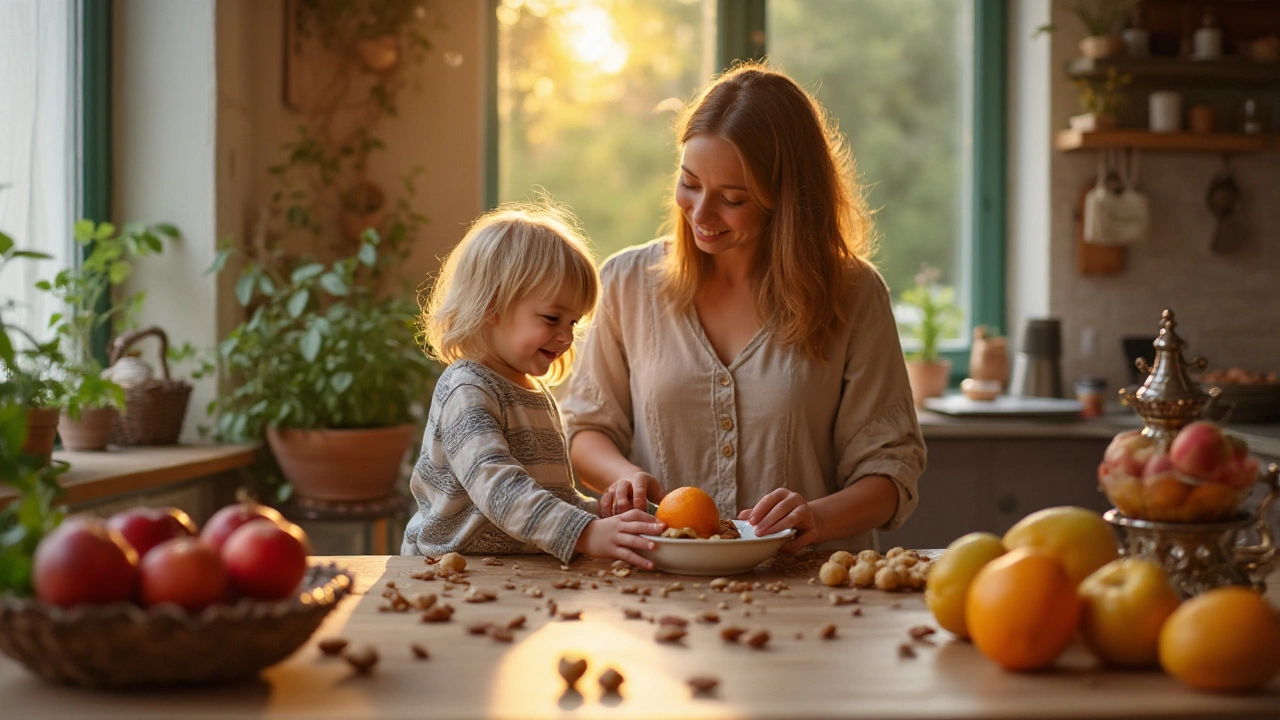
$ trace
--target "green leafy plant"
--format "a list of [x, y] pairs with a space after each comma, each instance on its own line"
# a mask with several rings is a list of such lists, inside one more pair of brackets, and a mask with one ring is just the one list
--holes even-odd
[[120, 289], [132, 272], [137, 258], [160, 254], [163, 249], [163, 238], [177, 239], [181, 234], [174, 226], [163, 223], [151, 225], [131, 223], [118, 228], [110, 222], [96, 223], [91, 220], [80, 220], [75, 225], [75, 241], [90, 250], [79, 267], [61, 270], [52, 281], [37, 282], [37, 287], [52, 294], [63, 306], [63, 311], [53, 315], [50, 323], [61, 343], [60, 392], [55, 400], [72, 418], [78, 418], [82, 409], [108, 407], [124, 408], [125, 395], [122, 387], [100, 377], [103, 365], [95, 348], [108, 332], [118, 332], [136, 327], [136, 315], [145, 299], [145, 292], [122, 294]]
[[[20, 365], [24, 354], [36, 358], [56, 356], [56, 343], [39, 345], [24, 330], [6, 322], [4, 311], [12, 309], [12, 303], [5, 303], [0, 309], [0, 369], [4, 370], [0, 384], [0, 483], [14, 488], [20, 496], [0, 510], [0, 592], [15, 592], [23, 595], [30, 594], [32, 557], [39, 540], [62, 520], [63, 512], [56, 502], [63, 492], [57, 482], [57, 476], [66, 471], [66, 463], [44, 463], [42, 459], [23, 453], [27, 432], [27, 406], [50, 400], [52, 382]], [[49, 259], [47, 254], [17, 249], [11, 237], [0, 232], [0, 271], [11, 261]], [[23, 340], [29, 349], [22, 350]]]
[[910, 316], [903, 321], [903, 330], [919, 342], [919, 350], [907, 354], [909, 359], [935, 363], [940, 359], [939, 344], [940, 340], [957, 335], [962, 314], [955, 303], [953, 287], [939, 285], [940, 270], [923, 263], [921, 270], [915, 277], [915, 285], [902, 293], [901, 302], [908, 310]]
[[1132, 82], [1132, 75], [1118, 73], [1115, 67], [1109, 67], [1105, 79], [1100, 82], [1092, 79], [1083, 78], [1072, 80], [1072, 84], [1078, 91], [1078, 96], [1081, 107], [1085, 112], [1100, 115], [1114, 115], [1128, 101], [1123, 89]]
[[[1089, 36], [1103, 36], [1115, 34], [1124, 21], [1138, 4], [1139, 0], [1060, 0], [1062, 5], [1081, 22]], [[1053, 31], [1055, 26], [1051, 24], [1037, 28], [1036, 34]]]
[[[15, 308], [14, 300], [6, 300], [0, 307], [0, 390], [7, 399], [27, 407], [52, 407], [62, 388], [54, 377], [54, 370], [62, 361], [58, 339], [41, 343], [24, 329], [7, 321], [5, 315]], [[11, 262], [52, 259], [48, 254], [18, 248], [12, 238], [0, 231], [0, 274]]]
[[[380, 240], [375, 232], [366, 232], [357, 254], [328, 264], [305, 259], [285, 275], [267, 265], [248, 260], [236, 284], [236, 296], [241, 305], [252, 310], [249, 319], [234, 329], [218, 348], [219, 364], [233, 388], [212, 402], [209, 412], [216, 413], [215, 433], [221, 440], [257, 441], [268, 426], [298, 429], [384, 427], [416, 421], [440, 368], [417, 345], [415, 303], [378, 294], [358, 277], [377, 265]], [[237, 249], [221, 250], [209, 272], [220, 272]]]

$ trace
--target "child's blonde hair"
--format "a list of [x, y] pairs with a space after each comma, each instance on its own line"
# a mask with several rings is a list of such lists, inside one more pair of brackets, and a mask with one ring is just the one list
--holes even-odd
[[[599, 281], [593, 254], [578, 227], [577, 221], [570, 210], [547, 202], [506, 204], [479, 217], [447, 258], [433, 284], [419, 320], [428, 355], [447, 364], [464, 358], [479, 359], [489, 351], [485, 330], [487, 317], [507, 313], [517, 301], [541, 287], [567, 288], [572, 292], [573, 312], [582, 314], [574, 333], [588, 325], [599, 295]], [[568, 377], [575, 353], [573, 346], [553, 362], [543, 381], [553, 386]]]

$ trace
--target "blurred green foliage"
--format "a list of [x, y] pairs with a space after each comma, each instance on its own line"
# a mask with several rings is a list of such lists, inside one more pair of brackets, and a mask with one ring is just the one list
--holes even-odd
[[[677, 159], [672, 128], [675, 109], [718, 69], [714, 64], [714, 0], [506, 0], [499, 8], [499, 200], [524, 199], [540, 187], [576, 210], [602, 259], [615, 251], [656, 237], [666, 215]], [[922, 262], [939, 269], [944, 284], [957, 285], [969, 187], [964, 158], [970, 115], [965, 99], [972, 75], [972, 13], [970, 0], [770, 0], [767, 21], [769, 53], [773, 63], [815, 93], [848, 137], [881, 240], [876, 261], [896, 295], [909, 286]], [[625, 52], [625, 63], [617, 68], [618, 48]]]

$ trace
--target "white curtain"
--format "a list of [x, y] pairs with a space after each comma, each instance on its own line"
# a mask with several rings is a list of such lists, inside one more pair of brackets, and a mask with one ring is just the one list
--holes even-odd
[[73, 228], [79, 194], [78, 112], [78, 17], [76, 0], [0, 0], [0, 230], [12, 238], [18, 248], [38, 250], [54, 256], [52, 260], [11, 262], [0, 274], [0, 304], [7, 323], [23, 327], [40, 338], [47, 338], [46, 323], [52, 311], [51, 300], [33, 286], [38, 279], [49, 278], [74, 262]]

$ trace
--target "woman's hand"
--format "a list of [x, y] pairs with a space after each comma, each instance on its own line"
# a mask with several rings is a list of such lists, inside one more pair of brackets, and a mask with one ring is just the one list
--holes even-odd
[[647, 502], [650, 500], [659, 501], [665, 494], [659, 481], [652, 475], [642, 472], [637, 472], [616, 481], [602, 494], [599, 504], [599, 516], [605, 518], [622, 514], [634, 509], [647, 512]]
[[797, 536], [782, 547], [782, 551], [792, 553], [818, 541], [820, 534], [818, 518], [805, 498], [796, 492], [781, 488], [772, 491], [761, 498], [753, 508], [741, 512], [738, 519], [747, 521], [752, 525], [758, 535], [762, 536], [793, 528], [797, 530]]
[[575, 549], [593, 557], [617, 559], [651, 571], [654, 567], [651, 561], [637, 553], [635, 549], [652, 550], [657, 546], [652, 540], [641, 537], [642, 534], [658, 535], [666, 528], [664, 524], [642, 510], [634, 509], [613, 517], [596, 519], [589, 522], [579, 537]]

